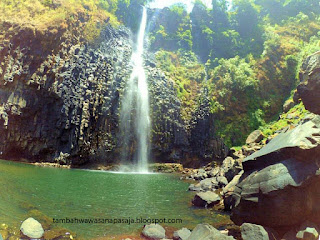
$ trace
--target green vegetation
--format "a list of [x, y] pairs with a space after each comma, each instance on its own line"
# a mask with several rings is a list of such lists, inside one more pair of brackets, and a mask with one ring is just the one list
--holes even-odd
[[100, 36], [100, 30], [108, 23], [116, 27], [119, 23], [114, 13], [115, 13], [117, 5], [117, 0], [63, 0], [59, 1], [47, 0], [4, 0], [0, 2], [0, 22], [10, 22], [21, 26], [34, 28], [39, 31], [45, 31], [49, 29], [53, 33], [59, 30], [66, 30], [73, 31], [75, 27], [79, 27], [84, 40], [91, 42], [95, 40]]
[[306, 110], [302, 102], [301, 103], [295, 106], [286, 113], [280, 115], [279, 120], [275, 121], [273, 121], [265, 125], [260, 127], [260, 129], [263, 133], [265, 137], [264, 142], [268, 137], [273, 136], [271, 137], [275, 136], [277, 131], [280, 131], [286, 128], [290, 128], [288, 129], [294, 128], [296, 124], [298, 124], [301, 120], [305, 118], [307, 114], [311, 113], [310, 112]]
[[191, 52], [178, 51], [177, 53], [161, 50], [156, 53], [156, 58], [158, 63], [158, 67], [160, 67], [168, 77], [174, 81], [175, 88], [177, 89], [177, 94], [182, 103], [182, 118], [186, 121], [190, 120], [192, 112], [194, 112], [196, 105], [200, 88], [203, 81], [205, 77], [205, 70], [203, 65], [198, 62], [196, 56]]
[[[212, 115], [214, 120], [215, 132], [224, 139], [229, 146], [242, 145], [249, 133], [275, 119], [281, 113], [283, 104], [298, 83], [298, 72], [304, 58], [308, 55], [320, 49], [320, 24], [318, 2], [312, 0], [306, 5], [305, 1], [295, 0], [233, 0], [231, 9], [228, 6], [228, 2], [224, 0], [212, 0], [213, 8], [209, 9], [199, 0], [197, 0], [190, 15], [183, 9], [184, 5], [177, 5], [162, 11], [160, 19], [151, 30], [150, 36], [152, 49], [162, 49], [158, 58], [159, 66], [174, 80], [178, 95], [184, 106], [193, 106], [187, 110], [196, 108], [198, 91], [190, 91], [191, 82], [189, 76], [190, 72], [179, 65], [180, 52], [192, 50], [200, 59], [207, 71], [208, 75], [207, 81], [197, 82], [197, 87], [206, 86], [209, 90], [209, 95]], [[177, 56], [177, 60], [173, 61], [163, 58], [164, 51], [166, 56]], [[189, 43], [184, 45], [178, 43], [184, 38], [180, 37], [185, 36]], [[184, 35], [179, 33], [179, 25], [183, 31]], [[172, 26], [173, 21], [178, 23]], [[197, 59], [194, 64], [199, 64]]]
[[169, 8], [166, 8], [160, 13], [153, 26], [149, 40], [150, 40], [151, 48], [155, 50], [163, 49], [171, 51], [177, 51], [178, 49], [182, 49], [186, 51], [192, 50], [193, 43], [192, 38], [190, 19], [190, 16], [185, 9], [185, 5], [181, 4], [176, 4]]

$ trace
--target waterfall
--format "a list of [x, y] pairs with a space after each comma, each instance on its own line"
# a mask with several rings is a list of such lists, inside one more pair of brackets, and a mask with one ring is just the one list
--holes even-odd
[[136, 152], [134, 161], [136, 162], [135, 169], [131, 169], [131, 171], [144, 172], [148, 172], [149, 141], [150, 131], [149, 101], [149, 96], [147, 78], [143, 65], [144, 39], [147, 20], [147, 9], [143, 6], [143, 12], [135, 50], [134, 50], [131, 58], [131, 62], [133, 69], [130, 77], [127, 83], [126, 89], [122, 100], [121, 113], [120, 111], [121, 120], [120, 126], [123, 136], [123, 148], [122, 161], [128, 161], [130, 156], [129, 150], [132, 139], [129, 137], [133, 135], [136, 144]]

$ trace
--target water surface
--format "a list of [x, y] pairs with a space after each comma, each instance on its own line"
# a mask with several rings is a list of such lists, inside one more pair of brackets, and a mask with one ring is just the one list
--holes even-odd
[[[217, 223], [220, 219], [216, 216], [210, 216], [207, 210], [199, 211], [189, 206], [194, 193], [187, 192], [188, 184], [180, 180], [177, 176], [164, 174], [118, 174], [99, 171], [73, 170], [41, 167], [19, 163], [0, 160], [0, 183], [1, 187], [0, 198], [0, 222], [19, 227], [21, 223], [28, 215], [29, 209], [37, 209], [49, 217], [58, 219], [65, 218], [118, 218], [125, 218], [182, 219], [183, 223], [167, 224], [165, 225], [178, 228], [185, 226], [192, 228], [199, 222]], [[84, 239], [121, 234], [129, 234], [142, 228], [144, 224], [55, 224], [75, 232]]]

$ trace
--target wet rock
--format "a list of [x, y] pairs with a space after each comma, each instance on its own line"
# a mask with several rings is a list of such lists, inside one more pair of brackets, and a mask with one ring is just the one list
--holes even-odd
[[230, 236], [227, 236], [221, 233], [219, 233], [221, 232], [208, 224], [198, 224], [191, 234], [187, 240], [214, 240], [234, 240], [234, 238]]
[[263, 134], [260, 130], [256, 130], [254, 131], [248, 136], [246, 140], [246, 144], [258, 143], [264, 138]]
[[248, 223], [245, 223], [240, 226], [241, 231], [241, 235], [243, 240], [278, 240], [279, 238], [277, 234], [277, 233], [270, 229], [265, 228], [262, 226], [254, 224]]
[[196, 184], [190, 184], [190, 185], [188, 189], [190, 191], [202, 191], [202, 189], [200, 183]]
[[320, 85], [320, 50], [310, 56], [304, 61], [302, 65], [302, 69], [300, 73], [300, 85], [297, 87], [298, 93], [302, 100], [307, 110], [320, 115], [320, 103], [319, 99]]
[[26, 236], [30, 238], [36, 239], [42, 237], [44, 233], [44, 231], [41, 224], [36, 220], [32, 218], [27, 218], [22, 224], [20, 228], [20, 231]]
[[211, 207], [219, 203], [221, 199], [219, 195], [213, 192], [209, 191], [205, 192], [201, 192], [197, 193], [192, 201], [192, 202], [194, 206], [203, 207]]
[[148, 224], [150, 225], [146, 225], [143, 230], [142, 233], [144, 236], [150, 239], [162, 239], [166, 237], [165, 234], [165, 230], [161, 225], [157, 224]]
[[182, 228], [182, 229], [175, 231], [173, 235], [173, 239], [176, 240], [187, 240], [190, 235], [191, 235], [191, 231], [190, 230], [186, 228]]

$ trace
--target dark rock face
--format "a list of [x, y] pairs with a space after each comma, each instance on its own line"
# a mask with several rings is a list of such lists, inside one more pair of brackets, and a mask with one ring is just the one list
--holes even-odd
[[[71, 45], [61, 49], [56, 55], [49, 55], [34, 72], [26, 71], [24, 75], [9, 83], [3, 75], [0, 91], [2, 109], [7, 115], [8, 121], [7, 126], [1, 124], [1, 139], [2, 144], [0, 150], [5, 158], [25, 158], [37, 161], [51, 161], [61, 153], [67, 153], [77, 160], [76, 164], [80, 164], [102, 153], [111, 151], [116, 147], [115, 137], [115, 128], [117, 124], [117, 110], [119, 103], [119, 89], [122, 82], [114, 80], [116, 63], [125, 64], [125, 61], [118, 60], [120, 53], [124, 59], [130, 57], [131, 50], [128, 44], [123, 40], [128, 38], [128, 33], [124, 31], [115, 32], [111, 29], [107, 29], [104, 37], [110, 40], [101, 45], [100, 49], [93, 49], [87, 46]], [[27, 54], [24, 58], [28, 58]]]
[[229, 151], [228, 147], [224, 144], [222, 139], [215, 137], [214, 126], [210, 123], [214, 122], [213, 116], [210, 113], [210, 104], [209, 100], [207, 96], [207, 89], [203, 89], [201, 101], [198, 108], [193, 115], [190, 126], [190, 147], [193, 153], [195, 153], [199, 156], [204, 159], [219, 159], [223, 160], [228, 155]]
[[[47, 45], [43, 45], [44, 40], [39, 44], [40, 40], [32, 34], [23, 35], [25, 31], [16, 35], [14, 39], [0, 43], [0, 60], [2, 64], [0, 70], [0, 158], [9, 159], [19, 159], [23, 158], [29, 161], [44, 161], [64, 163], [79, 165], [89, 162], [103, 161], [108, 162], [119, 160], [122, 144], [119, 132], [119, 111], [126, 80], [130, 76], [131, 40], [130, 32], [124, 28], [117, 30], [108, 27], [102, 34], [103, 41], [94, 47], [69, 40], [52, 38]], [[202, 155], [208, 155], [212, 158], [226, 155], [226, 148], [221, 140], [209, 144], [204, 141], [209, 141], [215, 137], [203, 139], [202, 135], [196, 135], [198, 131], [206, 131], [207, 125], [200, 123], [203, 117], [194, 117], [196, 131], [192, 132], [180, 118], [180, 103], [172, 83], [156, 66], [151, 54], [146, 54], [145, 67], [149, 82], [152, 123], [152, 147], [153, 159], [165, 161], [181, 162], [188, 157], [197, 155], [196, 148], [189, 148], [198, 140], [205, 145], [216, 144], [214, 148]], [[22, 36], [30, 40], [25, 42], [21, 41]]]
[[245, 172], [232, 195], [235, 203], [235, 207], [232, 213], [232, 220], [239, 225], [245, 222], [249, 222], [271, 227], [284, 227], [297, 225], [306, 220], [310, 220], [319, 223], [320, 209], [318, 203], [320, 192], [318, 186], [320, 179], [319, 175], [320, 127], [320, 117], [318, 116], [313, 119], [303, 124], [290, 131], [280, 134], [262, 149], [248, 157], [243, 161], [243, 165]]
[[298, 93], [302, 100], [307, 110], [320, 115], [320, 102], [319, 98], [320, 92], [320, 51], [308, 57], [304, 62], [302, 66], [302, 70], [300, 73], [300, 80], [301, 82], [297, 89], [298, 89]]

